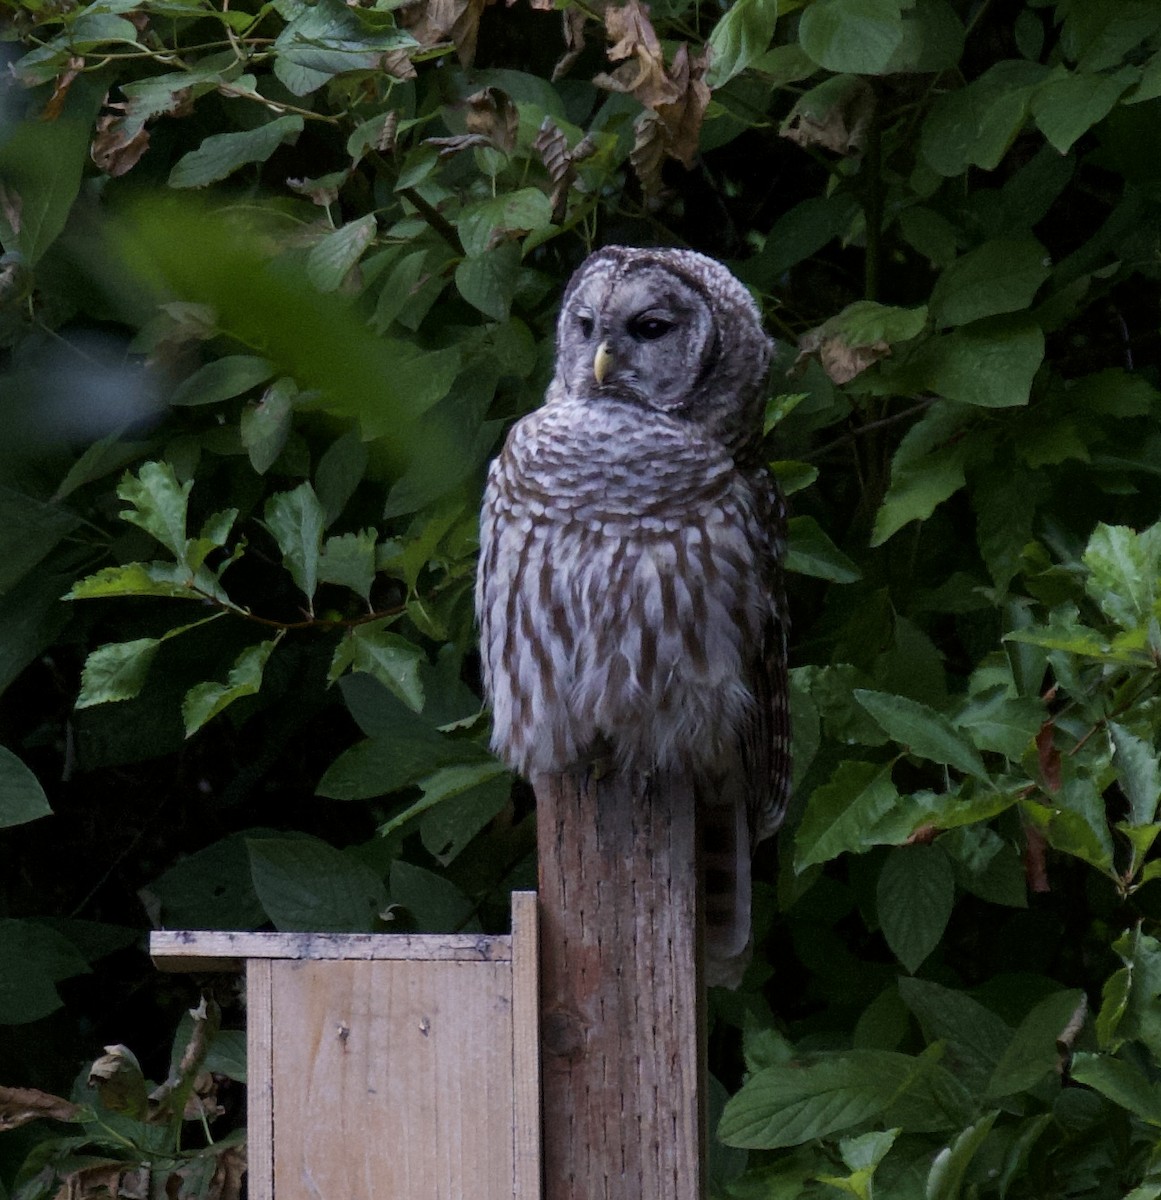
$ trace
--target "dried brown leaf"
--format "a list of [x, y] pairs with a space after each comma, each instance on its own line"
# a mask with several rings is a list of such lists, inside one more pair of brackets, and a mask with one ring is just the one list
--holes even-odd
[[483, 135], [477, 134], [463, 134], [444, 137], [434, 137], [424, 139], [424, 144], [436, 147], [441, 158], [445, 158], [465, 150], [482, 147], [491, 147], [491, 141]]
[[1045, 721], [1036, 735], [1036, 741], [1040, 770], [1044, 785], [1048, 791], [1054, 793], [1059, 791], [1062, 785], [1062, 772], [1061, 755], [1054, 743], [1055, 724], [1051, 721]]
[[13, 187], [0, 179], [0, 208], [3, 212], [4, 218], [14, 234], [19, 234], [22, 223], [22, 198], [19, 192]]
[[662, 51], [660, 43], [649, 19], [649, 7], [638, 0], [629, 0], [625, 5], [606, 9], [604, 16], [608, 39], [614, 44], [608, 49], [608, 57], [614, 61], [635, 57], [662, 59]]
[[183, 1120], [212, 1120], [223, 1114], [225, 1110], [218, 1101], [219, 1077], [203, 1070], [196, 1077], [193, 1089], [187, 1099], [183, 1114]]
[[654, 106], [665, 130], [667, 152], [683, 164], [687, 169], [692, 167], [698, 149], [701, 127], [711, 94], [704, 80], [708, 59], [703, 55], [691, 61], [686, 44], [682, 44], [677, 51], [669, 74], [670, 82], [679, 92], [678, 98], [672, 102]]
[[610, 60], [622, 63], [614, 71], [597, 75], [592, 82], [609, 90], [632, 94], [646, 108], [655, 109], [660, 105], [677, 103], [681, 97], [681, 89], [667, 75], [662, 48], [649, 19], [649, 8], [638, 0], [630, 0], [626, 5], [605, 9], [606, 35], [612, 44], [607, 51]]
[[92, 1064], [88, 1078], [88, 1085], [96, 1089], [103, 1105], [112, 1112], [124, 1113], [139, 1119], [146, 1115], [148, 1108], [144, 1077], [137, 1059], [125, 1045], [111, 1045], [105, 1047], [105, 1053]]
[[143, 128], [128, 137], [124, 117], [108, 114], [99, 117], [96, 123], [96, 134], [90, 146], [90, 157], [100, 170], [111, 177], [121, 177], [135, 166], [149, 146], [150, 136], [149, 131]]
[[566, 136], [550, 117], [546, 116], [532, 144], [545, 166], [553, 186], [550, 198], [553, 208], [553, 221], [558, 224], [565, 214], [567, 197], [570, 188], [576, 177], [574, 161], [569, 149]]
[[337, 171], [316, 179], [308, 178], [299, 179], [287, 177], [286, 184], [291, 190], [301, 195], [307, 196], [312, 202], [321, 207], [327, 207], [336, 201], [342, 188], [350, 179], [352, 170]]
[[76, 1121], [80, 1111], [78, 1106], [60, 1097], [35, 1089], [0, 1086], [0, 1131], [10, 1130], [37, 1119], [52, 1119], [62, 1121]]
[[662, 190], [662, 165], [666, 156], [665, 135], [662, 124], [656, 114], [646, 112], [635, 123], [635, 142], [630, 154], [630, 162], [641, 184], [647, 203], [653, 203], [660, 197]]
[[384, 72], [401, 81], [411, 80], [418, 77], [418, 73], [405, 49], [386, 51], [379, 62]]
[[107, 1161], [87, 1165], [62, 1177], [62, 1185], [55, 1195], [54, 1200], [107, 1200], [111, 1197], [116, 1197], [120, 1200], [148, 1200], [151, 1175], [150, 1168], [143, 1166], [128, 1167], [123, 1163]]
[[1027, 885], [1032, 893], [1045, 894], [1051, 891], [1047, 867], [1047, 841], [1040, 829], [1027, 822], [1024, 826], [1025, 843], [1023, 862]]
[[815, 89], [796, 104], [780, 129], [780, 135], [802, 146], [816, 145], [845, 156], [857, 155], [863, 150], [875, 107], [875, 97], [872, 87], [860, 76], [835, 77], [824, 89]]
[[42, 119], [50, 121], [57, 119], [60, 115], [72, 84], [86, 63], [83, 57], [73, 55], [68, 59], [65, 71], [58, 76], [54, 84], [54, 89], [42, 113]]
[[514, 150], [519, 126], [519, 115], [516, 106], [505, 92], [498, 88], [489, 86], [469, 96], [464, 103], [466, 107], [466, 117], [465, 122], [468, 133], [481, 135], [489, 139], [497, 149], [509, 154]]
[[242, 1183], [246, 1173], [247, 1162], [245, 1146], [227, 1146], [216, 1153], [217, 1163], [206, 1200], [239, 1200], [242, 1190]]
[[800, 372], [810, 357], [816, 357], [830, 379], [841, 385], [850, 381], [876, 362], [890, 355], [891, 351], [888, 342], [881, 340], [859, 345], [850, 344], [842, 332], [834, 328], [830, 321], [803, 334], [798, 340], [799, 352], [791, 371]]
[[550, 116], [546, 115], [532, 144], [549, 174], [550, 179], [555, 185], [575, 173], [566, 135], [555, 123]]
[[449, 40], [455, 47], [462, 66], [470, 66], [474, 58], [480, 19], [489, 0], [423, 0], [423, 2], [398, 10], [399, 23], [426, 49]]
[[[193, 1081], [190, 1091], [190, 1098], [196, 1093], [201, 1064], [220, 1025], [220, 1010], [216, 1002], [203, 995], [198, 1008], [189, 1011], [194, 1023], [180, 1060], [164, 1083], [155, 1089], [148, 1098], [152, 1107], [148, 1120], [156, 1122], [169, 1120], [173, 1094], [182, 1090], [188, 1081]], [[193, 1118], [197, 1117], [200, 1110], [195, 1107]], [[189, 1112], [187, 1097], [185, 1112]]]
[[563, 35], [566, 52], [555, 64], [551, 78], [554, 83], [566, 74], [586, 47], [587, 43], [584, 33], [584, 27], [587, 20], [587, 13], [579, 8], [566, 8], [562, 14]]

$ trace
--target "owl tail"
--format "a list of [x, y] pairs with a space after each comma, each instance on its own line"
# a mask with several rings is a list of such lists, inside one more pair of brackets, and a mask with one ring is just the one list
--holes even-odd
[[736, 988], [740, 983], [751, 958], [751, 843], [743, 772], [737, 771], [721, 777], [699, 781], [698, 797], [701, 808], [701, 839], [704, 880], [706, 980], [709, 985]]

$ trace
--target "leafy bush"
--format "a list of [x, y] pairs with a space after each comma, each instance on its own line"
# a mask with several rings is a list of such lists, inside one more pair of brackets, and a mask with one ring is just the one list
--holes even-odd
[[[759, 865], [760, 950], [740, 992], [715, 994], [711, 1056], [721, 1119], [712, 1164], [717, 1196], [1161, 1197], [1161, 945], [1157, 944], [1161, 511], [1157, 309], [1161, 232], [1161, 10], [1150, 0], [781, 0], [608, 6], [316, 0], [21, 0], [10, 13], [0, 123], [0, 334], [6, 353], [0, 469], [0, 856], [0, 1080], [59, 1093], [98, 1044], [139, 1035], [143, 1071], [164, 1076], [186, 992], [155, 978], [140, 948], [145, 925], [351, 930], [499, 927], [511, 888], [534, 881], [531, 797], [489, 758], [475, 675], [470, 597], [480, 476], [508, 421], [538, 403], [549, 372], [553, 310], [568, 273], [591, 247], [611, 241], [690, 244], [727, 260], [757, 293], [782, 347], [768, 411], [772, 460], [790, 498], [796, 799], [790, 827]], [[25, 1200], [55, 1192], [83, 1138], [32, 1122], [0, 1139], [0, 1187]], [[210, 1154], [196, 1181], [182, 1158], [186, 1194], [214, 1195]], [[128, 1142], [145, 1156], [152, 1136], [143, 1108]], [[29, 1106], [0, 1103], [0, 1126]]]

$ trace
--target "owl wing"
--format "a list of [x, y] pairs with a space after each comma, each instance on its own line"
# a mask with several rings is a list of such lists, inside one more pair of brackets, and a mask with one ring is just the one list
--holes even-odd
[[763, 572], [768, 600], [768, 612], [761, 643], [751, 665], [751, 690], [756, 703], [743, 734], [742, 749], [750, 782], [749, 801], [750, 832], [753, 845], [777, 832], [782, 823], [790, 797], [791, 763], [788, 662], [787, 651], [789, 624], [783, 577], [783, 566], [786, 544], [786, 506], [778, 486], [766, 470], [760, 470], [751, 476], [760, 528], [766, 532], [766, 545], [763, 549]]

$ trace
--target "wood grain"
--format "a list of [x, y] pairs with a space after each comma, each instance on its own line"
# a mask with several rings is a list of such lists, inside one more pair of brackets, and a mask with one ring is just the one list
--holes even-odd
[[273, 932], [193, 931], [159, 931], [150, 933], [150, 952], [157, 969], [174, 972], [241, 970], [248, 959], [333, 960], [402, 960], [503, 962], [511, 959], [511, 937], [470, 934], [354, 934]]
[[507, 964], [447, 962], [394, 962], [279, 961], [273, 963], [274, 1191], [279, 1200], [389, 1200], [399, 1198], [510, 1200], [513, 1194], [511, 972]]
[[539, 1019], [539, 924], [537, 895], [531, 891], [512, 894], [512, 940], [513, 1052], [512, 1071], [514, 1086], [513, 1152], [515, 1175], [515, 1200], [539, 1200], [542, 1194], [541, 1090]]
[[649, 778], [613, 774], [602, 779], [554, 775], [537, 779], [541, 935], [544, 1165], [545, 1200], [700, 1200], [705, 1194], [703, 1097], [704, 1029], [699, 940], [696, 813], [691, 785], [684, 779], [660, 775]]
[[247, 1148], [248, 1178], [247, 1193], [250, 1200], [273, 1200], [274, 1131], [273, 1114], [274, 1093], [272, 1003], [272, 966], [269, 960], [255, 959], [246, 965], [247, 1029]]

